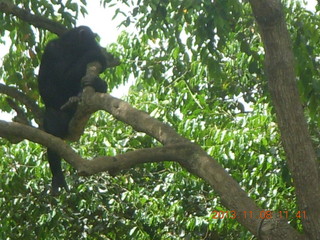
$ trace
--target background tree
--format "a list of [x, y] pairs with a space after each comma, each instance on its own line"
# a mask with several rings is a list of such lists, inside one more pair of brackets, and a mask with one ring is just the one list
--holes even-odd
[[[319, 46], [319, 18], [316, 13], [308, 12], [296, 1], [285, 3], [283, 11], [278, 0], [260, 1], [176, 1], [145, 0], [130, 3], [122, 1], [132, 9], [129, 13], [121, 11], [121, 1], [101, 1], [105, 7], [115, 5], [115, 15], [126, 15], [122, 25], [136, 27], [136, 33], [124, 33], [107, 49], [122, 59], [122, 64], [105, 72], [104, 77], [109, 83], [110, 90], [134, 77], [135, 81], [126, 99], [131, 105], [150, 114], [153, 118], [108, 95], [97, 105], [91, 112], [100, 109], [106, 110], [119, 120], [104, 112], [97, 112], [91, 119], [80, 141], [72, 144], [78, 155], [59, 140], [22, 124], [0, 121], [1, 164], [0, 197], [0, 239], [68, 239], [249, 239], [252, 235], [275, 239], [319, 239], [319, 178], [317, 156], [319, 129], [318, 103], [319, 87]], [[13, 45], [3, 61], [0, 73], [3, 82], [0, 86], [0, 110], [9, 112], [13, 109], [18, 113], [16, 121], [41, 125], [41, 112], [36, 105], [40, 103], [36, 83], [37, 66], [45, 43], [55, 35], [42, 30], [47, 29], [57, 34], [75, 25], [79, 13], [86, 14], [85, 1], [78, 3], [70, 1], [17, 1], [13, 5], [5, 1], [0, 1], [1, 36], [8, 32]], [[44, 159], [44, 148], [30, 141], [11, 144], [14, 138], [28, 139], [57, 149], [74, 168], [70, 167], [68, 179], [73, 187], [70, 193], [54, 198], [47, 194], [50, 175]], [[78, 178], [74, 169], [83, 174], [91, 175], [98, 172], [104, 172], [85, 178]], [[292, 41], [293, 56], [284, 21], [284, 16]], [[111, 156], [94, 158], [90, 163], [84, 159], [97, 156]], [[300, 99], [296, 87], [296, 78], [299, 87]], [[311, 143], [305, 119], [312, 137]], [[259, 26], [255, 25], [252, 10]], [[266, 55], [266, 68], [262, 67]], [[142, 165], [136, 163], [155, 162]], [[303, 230], [305, 235], [296, 233]], [[46, 20], [51, 19], [61, 24]]]

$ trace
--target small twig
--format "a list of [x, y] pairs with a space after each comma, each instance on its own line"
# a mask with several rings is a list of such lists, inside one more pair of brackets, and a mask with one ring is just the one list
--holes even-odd
[[25, 112], [16, 102], [9, 98], [6, 99], [6, 100], [8, 104], [9, 104], [11, 108], [15, 110], [17, 114], [18, 115], [13, 118], [13, 121], [30, 126], [32, 126], [31, 125], [27, 117]]
[[42, 126], [43, 112], [38, 106], [35, 101], [32, 100], [32, 99], [22, 92], [13, 87], [10, 87], [0, 83], [0, 93], [4, 94], [12, 98], [17, 100], [23, 104], [31, 111], [34, 116], [36, 123], [40, 126]]

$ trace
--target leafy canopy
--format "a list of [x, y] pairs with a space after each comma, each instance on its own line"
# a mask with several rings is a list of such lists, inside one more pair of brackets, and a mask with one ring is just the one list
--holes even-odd
[[[134, 78], [134, 83], [125, 99], [134, 106], [171, 125], [182, 135], [197, 143], [221, 163], [249, 194], [265, 209], [294, 211], [295, 207], [291, 178], [286, 166], [273, 111], [269, 101], [263, 66], [264, 52], [250, 8], [246, 1], [220, 0], [213, 1], [197, 0], [149, 0], [123, 1], [103, 0], [103, 6], [114, 8], [115, 17], [123, 17], [123, 26], [136, 28], [134, 32], [123, 32], [115, 43], [107, 47], [109, 51], [120, 57], [123, 63], [119, 66], [104, 73], [103, 77], [108, 81], [110, 90]], [[114, 177], [102, 174], [88, 178], [78, 178], [73, 169], [68, 168], [71, 192], [55, 199], [47, 194], [50, 178], [43, 147], [27, 141], [14, 145], [0, 138], [0, 176], [0, 239], [9, 239], [169, 239], [217, 237], [224, 239], [248, 239], [251, 235], [232, 219], [212, 219], [212, 211], [226, 211], [214, 191], [203, 181], [194, 177], [175, 163], [148, 164], [130, 169]], [[319, 145], [319, 106], [318, 101], [320, 92], [319, 77], [319, 14], [308, 11], [296, 0], [285, 4], [287, 22], [293, 41], [299, 88], [316, 146]], [[9, 53], [4, 57], [0, 72], [1, 81], [22, 91], [41, 105], [37, 89], [36, 78], [39, 60], [46, 42], [55, 36], [9, 15], [0, 13], [0, 42], [10, 46]], [[106, 113], [96, 113], [80, 142], [73, 145], [82, 156], [89, 158], [99, 155], [112, 155], [136, 149], [155, 146], [157, 142], [150, 137], [135, 132], [124, 124], [116, 121]], [[15, 0], [15, 4], [34, 13], [61, 22], [67, 27], [75, 26], [78, 14], [87, 14], [85, 1], [35, 1]], [[4, 96], [0, 94], [0, 110], [7, 112], [12, 111]], [[299, 219], [290, 217], [291, 225], [299, 226]], [[121, 11], [123, 5], [128, 5], [130, 12]]]

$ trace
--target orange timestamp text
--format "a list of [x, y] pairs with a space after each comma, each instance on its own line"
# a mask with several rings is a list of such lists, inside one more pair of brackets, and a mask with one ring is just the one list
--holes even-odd
[[253, 211], [245, 211], [239, 212], [232, 210], [230, 211], [212, 211], [212, 219], [222, 219], [226, 218], [233, 219], [245, 218], [268, 219], [277, 218], [284, 219], [288, 219], [289, 217], [293, 217], [293, 215], [297, 218], [301, 219], [305, 219], [307, 218], [306, 213], [306, 211], [298, 211], [292, 214], [289, 214], [289, 211], [274, 211], [264, 210], [257, 213], [259, 214], [254, 214]]

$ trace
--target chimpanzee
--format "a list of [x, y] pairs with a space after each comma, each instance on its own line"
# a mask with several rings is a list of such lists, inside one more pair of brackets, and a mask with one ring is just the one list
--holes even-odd
[[[86, 67], [88, 63], [96, 61], [100, 62], [102, 66], [102, 72], [106, 67], [106, 59], [101, 50], [100, 46], [95, 40], [95, 36], [89, 27], [81, 26], [70, 30], [63, 34], [60, 38], [50, 41], [47, 45], [42, 56], [38, 79], [38, 85], [40, 94], [45, 105], [44, 124], [44, 129], [46, 132], [63, 139], [67, 136], [69, 123], [76, 111], [76, 105], [63, 109], [60, 108], [71, 98], [80, 95], [84, 86], [90, 85], [98, 92], [105, 93], [108, 85], [101, 79], [98, 76], [89, 82], [81, 83], [81, 79], [86, 75]], [[61, 167], [61, 158], [53, 151], [49, 147], [48, 152], [48, 158], [50, 167], [52, 174], [52, 194], [56, 196], [59, 192], [59, 188], [63, 188], [68, 189]]]

